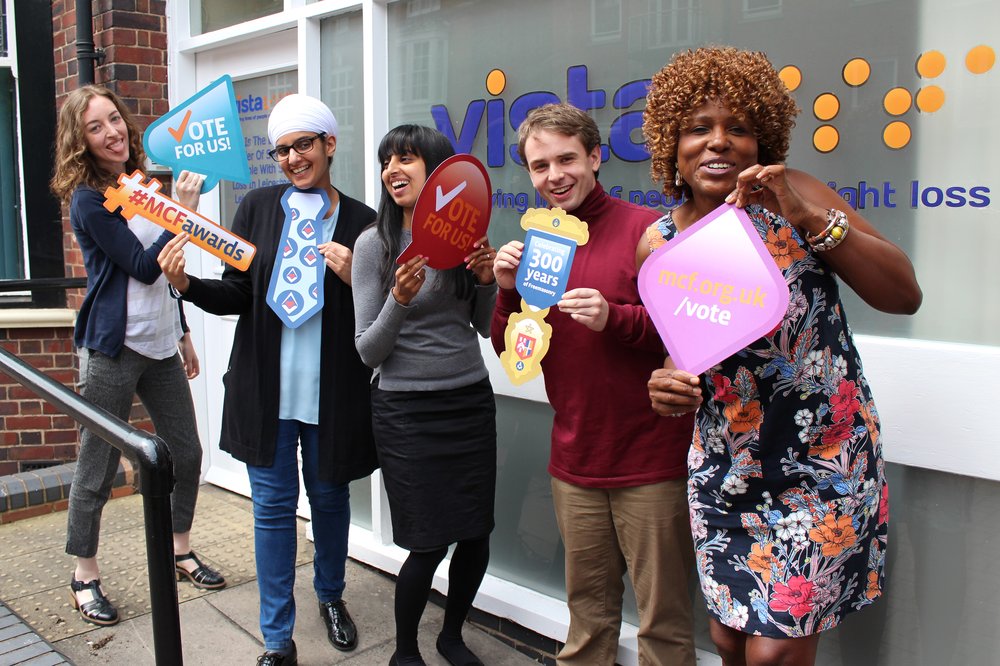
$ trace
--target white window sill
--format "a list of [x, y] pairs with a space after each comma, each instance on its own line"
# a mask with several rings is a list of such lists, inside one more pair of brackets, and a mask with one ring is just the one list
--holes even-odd
[[10, 309], [0, 309], [0, 329], [23, 328], [61, 328], [74, 326], [77, 313], [75, 310], [66, 308], [12, 308]]

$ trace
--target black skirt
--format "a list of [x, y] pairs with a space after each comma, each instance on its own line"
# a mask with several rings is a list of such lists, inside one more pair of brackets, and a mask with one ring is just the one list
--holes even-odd
[[480, 538], [490, 534], [494, 526], [494, 503], [496, 479], [496, 440], [495, 401], [489, 378], [468, 386], [442, 391], [385, 391], [372, 386], [373, 433], [390, 507], [394, 542], [401, 547], [413, 551], [430, 551], [459, 541]]

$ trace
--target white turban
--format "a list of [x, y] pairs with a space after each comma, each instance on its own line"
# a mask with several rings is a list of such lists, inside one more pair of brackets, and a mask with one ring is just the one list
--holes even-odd
[[271, 144], [275, 146], [281, 137], [293, 132], [310, 131], [336, 137], [338, 129], [337, 122], [331, 110], [320, 100], [310, 96], [296, 93], [288, 95], [280, 100], [273, 108], [268, 119], [268, 136]]

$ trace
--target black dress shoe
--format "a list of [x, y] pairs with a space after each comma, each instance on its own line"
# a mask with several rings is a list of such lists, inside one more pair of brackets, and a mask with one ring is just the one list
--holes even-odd
[[[220, 589], [226, 587], [226, 581], [220, 573], [203, 564], [193, 551], [183, 555], [175, 555], [175, 570], [178, 580], [188, 579], [196, 588], [203, 589]], [[192, 559], [197, 566], [194, 571], [189, 571], [180, 565], [180, 562]]]
[[357, 647], [358, 637], [357, 630], [354, 622], [347, 610], [343, 600], [332, 601], [319, 603], [320, 614], [326, 626], [329, 640], [334, 647], [341, 651], [351, 651]]
[[297, 666], [297, 649], [293, 640], [288, 651], [284, 653], [267, 651], [257, 659], [257, 666]]
[[[100, 585], [100, 580], [96, 579], [86, 583], [82, 583], [76, 580], [74, 575], [71, 580], [71, 595], [74, 608], [78, 610], [82, 619], [90, 623], [101, 626], [110, 626], [119, 623], [119, 616], [117, 610], [105, 596]], [[81, 602], [81, 597], [86, 600]]]

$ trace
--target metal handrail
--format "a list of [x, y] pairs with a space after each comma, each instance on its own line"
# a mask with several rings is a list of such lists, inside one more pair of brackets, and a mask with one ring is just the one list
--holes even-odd
[[0, 280], [0, 292], [21, 291], [25, 291], [41, 289], [59, 289], [63, 290], [83, 288], [87, 287], [87, 278], [34, 278], [32, 279], [22, 279]]
[[121, 420], [24, 362], [6, 350], [0, 347], [0, 370], [102, 438], [128, 458], [139, 469], [140, 489], [143, 499], [155, 662], [159, 665], [182, 665], [181, 637], [175, 570], [170, 499], [174, 483], [172, 459], [164, 441]]

